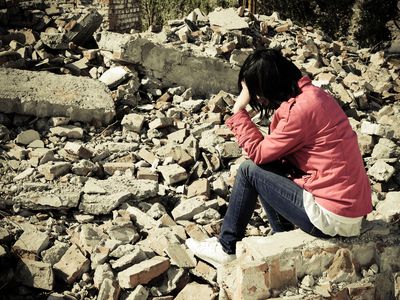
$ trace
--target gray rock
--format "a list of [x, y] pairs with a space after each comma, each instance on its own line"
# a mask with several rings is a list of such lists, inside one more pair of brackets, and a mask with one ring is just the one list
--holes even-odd
[[395, 217], [400, 215], [400, 192], [395, 191], [397, 192], [390, 192], [386, 194], [386, 197], [384, 201], [381, 201], [377, 203], [376, 209], [379, 214], [381, 214], [386, 222], [391, 222]]
[[384, 160], [380, 159], [375, 162], [375, 163], [368, 171], [368, 175], [372, 176], [375, 180], [387, 182], [392, 176], [395, 172], [395, 168], [388, 164], [387, 164]]
[[25, 259], [22, 259], [17, 266], [16, 273], [15, 277], [17, 281], [25, 285], [36, 288], [50, 291], [53, 290], [54, 281], [54, 277], [52, 268], [50, 264], [45, 263], [37, 261]]
[[16, 138], [16, 143], [24, 145], [27, 145], [36, 140], [40, 140], [40, 136], [38, 132], [32, 129], [21, 132]]
[[55, 241], [55, 244], [50, 248], [41, 252], [42, 256], [43, 262], [53, 265], [58, 262], [68, 249], [69, 248], [68, 244], [57, 241]]

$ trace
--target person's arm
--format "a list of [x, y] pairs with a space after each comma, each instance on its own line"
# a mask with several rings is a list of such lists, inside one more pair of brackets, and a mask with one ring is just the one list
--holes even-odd
[[251, 98], [250, 95], [249, 91], [246, 84], [243, 81], [242, 83], [242, 88], [241, 92], [236, 100], [234, 105], [233, 108], [233, 113], [235, 114], [241, 110], [241, 109], [245, 109], [245, 108], [249, 103]]
[[257, 127], [252, 121], [246, 110], [241, 108], [231, 117], [226, 121], [226, 125], [232, 130], [240, 147], [242, 147], [252, 161], [253, 160], [256, 164], [263, 164], [277, 160], [297, 150], [303, 146], [305, 142], [304, 128], [306, 124], [302, 124], [300, 112], [292, 107], [287, 116], [279, 120], [278, 124], [270, 134], [264, 137]]

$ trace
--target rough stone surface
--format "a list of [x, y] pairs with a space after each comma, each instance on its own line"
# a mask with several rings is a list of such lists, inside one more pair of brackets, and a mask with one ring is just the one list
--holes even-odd
[[90, 262], [75, 245], [72, 245], [65, 253], [62, 257], [61, 260], [54, 265], [54, 269], [56, 272], [56, 276], [57, 276], [69, 284], [71, 284], [81, 277], [83, 273], [89, 269]]
[[33, 287], [50, 291], [53, 290], [54, 278], [53, 271], [51, 265], [46, 263], [31, 260], [23, 259], [19, 263], [17, 267], [16, 276], [17, 280], [25, 285]]
[[114, 105], [110, 95], [102, 84], [92, 79], [81, 78], [65, 75], [62, 76], [44, 72], [36, 72], [20, 70], [13, 70], [0, 68], [0, 77], [3, 87], [0, 93], [0, 111], [7, 113], [31, 114], [39, 117], [56, 116], [64, 116], [68, 117], [72, 120], [90, 122], [95, 120], [107, 124], [112, 120], [115, 115]]
[[23, 233], [16, 242], [13, 246], [13, 249], [17, 251], [24, 251], [32, 253], [37, 254], [46, 248], [49, 243], [49, 237], [44, 233], [37, 231], [33, 231], [27, 230], [29, 231], [24, 231]]
[[[94, 185], [100, 187], [101, 194], [97, 193], [87, 193], [83, 194], [81, 202], [79, 206], [80, 210], [86, 213], [97, 214], [105, 214], [109, 213], [123, 203], [130, 199], [138, 201], [155, 196], [158, 191], [158, 185], [155, 181], [141, 180], [137, 180], [133, 178], [120, 178], [116, 179], [111, 177], [110, 179], [104, 180], [98, 180], [92, 179], [87, 182], [86, 185]], [[102, 192], [106, 190], [106, 194]]]
[[[140, 63], [147, 69], [152, 70], [156, 78], [163, 78], [164, 84], [168, 85], [177, 82], [181, 85], [191, 87], [195, 93], [205, 95], [219, 92], [221, 89], [232, 93], [235, 89], [238, 71], [231, 68], [230, 64], [214, 59], [193, 56], [188, 53], [169, 47], [165, 47], [150, 39], [142, 38], [138, 36], [134, 37], [126, 44], [126, 50], [123, 56], [125, 60]], [[146, 56], [141, 54], [146, 52]]]
[[134, 288], [140, 284], [145, 284], [154, 278], [164, 273], [168, 269], [170, 264], [169, 259], [157, 256], [145, 261], [144, 261], [129, 268], [117, 274], [119, 283], [122, 288]]

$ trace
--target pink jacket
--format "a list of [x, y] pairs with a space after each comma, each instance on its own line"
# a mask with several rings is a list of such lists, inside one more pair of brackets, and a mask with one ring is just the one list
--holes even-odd
[[302, 177], [293, 179], [295, 183], [313, 194], [316, 202], [328, 210], [336, 214], [347, 217], [356, 217], [363, 216], [372, 211], [371, 191], [369, 182], [358, 146], [356, 133], [352, 130], [347, 117], [333, 97], [319, 88], [312, 85], [309, 77], [302, 77], [298, 83], [301, 94], [282, 103], [273, 115], [270, 127], [270, 134], [264, 137], [252, 121], [246, 110], [242, 109], [227, 120], [226, 124], [233, 132], [239, 145], [244, 149], [249, 157], [257, 164], [263, 164], [281, 159], [287, 160], [304, 173]]

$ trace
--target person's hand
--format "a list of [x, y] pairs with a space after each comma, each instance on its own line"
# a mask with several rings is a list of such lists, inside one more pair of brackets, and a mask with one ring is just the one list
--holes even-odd
[[243, 81], [241, 82], [242, 88], [241, 92], [239, 95], [234, 105], [233, 109], [233, 113], [237, 113], [240, 110], [244, 108], [249, 104], [251, 97], [247, 86], [245, 82]]

